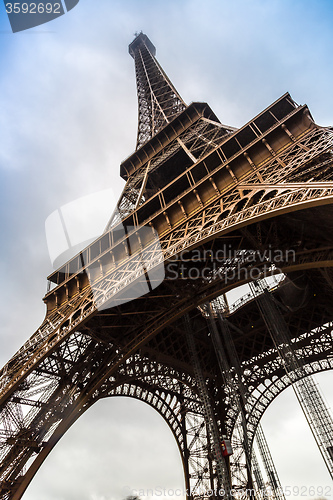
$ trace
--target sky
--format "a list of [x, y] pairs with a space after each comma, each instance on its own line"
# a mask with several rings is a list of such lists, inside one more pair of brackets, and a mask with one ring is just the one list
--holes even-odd
[[[11, 32], [4, 5], [0, 3], [0, 208], [1, 218], [0, 361], [2, 366], [39, 326], [45, 314], [42, 298], [46, 291], [46, 277], [52, 270], [45, 234], [45, 222], [51, 213], [76, 199], [110, 189], [116, 200], [124, 185], [119, 176], [119, 165], [135, 148], [137, 125], [137, 103], [133, 60], [126, 49], [137, 31], [145, 32], [157, 48], [157, 58], [185, 101], [203, 101], [208, 103], [223, 123], [240, 127], [288, 90], [299, 104], [307, 103], [316, 122], [322, 125], [333, 125], [333, 67], [331, 63], [333, 50], [333, 2], [328, 0], [163, 0], [80, 0], [79, 4], [67, 14], [45, 25], [15, 34]], [[24, 496], [24, 500], [122, 500], [132, 492], [157, 488], [157, 498], [171, 498], [168, 493], [184, 487], [180, 456], [170, 431], [161, 417], [144, 403], [122, 398], [113, 398], [97, 403], [68, 431], [43, 465]], [[263, 417], [263, 426], [282, 484], [296, 488], [290, 499], [333, 498], [331, 481], [290, 389], [276, 399]], [[333, 406], [333, 377], [330, 372], [316, 376], [329, 405]], [[107, 212], [99, 223], [106, 224], [111, 214]], [[302, 488], [303, 496], [294, 493]]]

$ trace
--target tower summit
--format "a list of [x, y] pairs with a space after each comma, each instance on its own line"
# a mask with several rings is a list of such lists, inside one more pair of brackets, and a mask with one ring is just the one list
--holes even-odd
[[145, 34], [140, 33], [129, 46], [129, 52], [135, 62], [136, 77], [138, 98], [138, 131], [136, 149], [138, 149], [161, 130], [161, 129], [187, 107], [185, 103], [155, 58], [156, 52], [156, 48]]

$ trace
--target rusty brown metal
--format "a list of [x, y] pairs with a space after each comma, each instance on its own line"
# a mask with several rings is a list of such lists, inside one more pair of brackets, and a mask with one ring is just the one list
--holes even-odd
[[[232, 436], [238, 413], [225, 395], [217, 361], [212, 350], [208, 323], [202, 310], [203, 304], [244, 283], [279, 272], [287, 276], [274, 291], [293, 339], [309, 374], [332, 368], [332, 308], [333, 226], [332, 217], [333, 189], [332, 130], [315, 125], [306, 106], [297, 106], [287, 92], [240, 129], [222, 125], [206, 103], [196, 103], [186, 106], [155, 59], [153, 45], [142, 33], [129, 47], [136, 64], [139, 102], [139, 128], [136, 152], [121, 164], [121, 175], [127, 182], [115, 212], [102, 236], [48, 277], [53, 287], [44, 297], [47, 310], [44, 322], [2, 369], [0, 375], [0, 496], [2, 500], [19, 499], [51, 450], [70, 426], [99, 398], [124, 395], [145, 401], [159, 412], [171, 428], [182, 456], [186, 485], [194, 494], [218, 488], [213, 455], [206, 452], [210, 445], [203, 408], [188, 350], [182, 318], [187, 314], [193, 326], [197, 352], [220, 434]], [[249, 440], [251, 445], [259, 421], [268, 404], [289, 384], [267, 329], [253, 301], [245, 301], [228, 316], [246, 387]], [[240, 468], [231, 471], [233, 484], [241, 489], [249, 483], [248, 470]], [[146, 277], [161, 265], [166, 276], [157, 287]], [[304, 292], [297, 305], [292, 294], [288, 308], [288, 282]], [[139, 296], [133, 289], [149, 282], [148, 293]], [[280, 262], [273, 261], [278, 251]]]

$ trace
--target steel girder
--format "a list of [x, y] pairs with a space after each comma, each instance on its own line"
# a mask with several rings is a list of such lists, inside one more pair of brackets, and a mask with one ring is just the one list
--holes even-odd
[[[190, 463], [186, 485], [190, 485], [193, 491], [207, 491], [206, 487], [212, 488], [208, 471], [214, 467], [208, 458], [205, 428], [201, 405], [196, 392], [195, 380], [190, 367], [185, 370], [176, 370], [167, 365], [155, 363], [139, 354], [133, 355], [111, 376], [102, 378], [100, 372], [105, 374], [106, 360], [112, 352], [112, 347], [92, 340], [88, 330], [84, 333], [75, 333], [31, 374], [5, 407], [2, 416], [3, 433], [2, 456], [3, 471], [7, 478], [4, 484], [13, 494], [14, 488], [9, 488], [12, 481], [20, 492], [67, 428], [89, 407], [101, 397], [119, 394], [128, 395], [144, 400], [156, 408], [168, 422], [174, 433], [182, 453], [184, 464]], [[269, 403], [290, 383], [283, 372], [282, 364], [272, 351], [244, 364], [244, 374], [249, 392], [248, 403], [248, 420], [250, 440], [254, 435], [256, 426]], [[331, 324], [298, 336], [295, 347], [300, 346], [302, 358], [306, 364], [309, 374], [332, 368], [331, 348], [332, 342]], [[200, 449], [191, 445], [189, 450], [184, 447], [186, 433], [180, 423], [185, 413], [190, 421], [194, 419], [201, 430], [199, 437], [188, 422], [188, 435], [194, 435], [200, 444]], [[226, 409], [225, 422], [231, 431], [237, 417], [232, 408]], [[90, 400], [83, 397], [97, 378], [101, 382], [99, 388], [90, 393]], [[16, 474], [22, 479], [15, 484], [14, 478]], [[24, 466], [28, 467], [32, 463], [24, 477]], [[195, 465], [206, 473], [194, 470]], [[239, 488], [247, 485], [238, 481]], [[195, 459], [190, 454], [193, 446], [194, 451]], [[212, 376], [206, 372], [207, 381]], [[217, 397], [213, 390], [212, 399]]]
[[[121, 165], [127, 185], [105, 233], [84, 251], [50, 276], [55, 288], [46, 294], [47, 313], [43, 324], [2, 369], [0, 375], [0, 470], [2, 499], [19, 499], [42, 463], [67, 429], [99, 398], [123, 394], [143, 400], [152, 405], [169, 423], [182, 453], [187, 487], [199, 494], [217, 486], [216, 472], [194, 374], [180, 319], [189, 312], [199, 325], [196, 341], [201, 366], [220, 434], [232, 434], [238, 414], [225, 394], [209, 337], [209, 330], [198, 306], [239, 285], [273, 272], [283, 272], [290, 276], [301, 271], [318, 295], [317, 302], [309, 298], [304, 306], [285, 312], [294, 342], [310, 374], [332, 367], [331, 334], [332, 309], [327, 299], [332, 292], [332, 279], [328, 270], [333, 264], [333, 228], [329, 216], [333, 198], [332, 130], [315, 125], [306, 106], [297, 107], [287, 93], [238, 131], [221, 125], [207, 105], [196, 103], [186, 107], [154, 58], [153, 47], [142, 35], [130, 49], [136, 63], [139, 100], [138, 151]], [[229, 318], [234, 324], [235, 343], [248, 393], [247, 414], [250, 441], [266, 407], [288, 384], [273, 345], [252, 304], [248, 304]], [[196, 280], [170, 277], [169, 262], [182, 263], [183, 252], [219, 252], [226, 241], [233, 252], [217, 264], [207, 258], [201, 263], [207, 271]], [[146, 273], [160, 265], [164, 267], [167, 275], [159, 287], [128, 303], [122, 303], [122, 293], [136, 283], [146, 281]], [[279, 266], [261, 254], [267, 250], [293, 250], [293, 260], [280, 259]], [[151, 228], [151, 238], [142, 243], [140, 228], [145, 225]], [[243, 488], [248, 479], [245, 474], [235, 478], [235, 484]], [[184, 268], [188, 271], [193, 263], [190, 258]], [[147, 265], [142, 267], [143, 251]]]

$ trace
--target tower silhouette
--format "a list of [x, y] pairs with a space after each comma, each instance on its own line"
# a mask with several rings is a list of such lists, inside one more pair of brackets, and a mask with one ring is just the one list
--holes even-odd
[[[119, 395], [140, 399], [155, 408], [170, 426], [181, 453], [188, 497], [214, 490], [217, 496], [230, 497], [231, 486], [242, 496], [245, 487], [253, 487], [251, 464], [252, 443], [261, 417], [272, 400], [289, 385], [301, 382], [306, 375], [333, 368], [332, 345], [333, 230], [332, 129], [316, 125], [306, 105], [298, 106], [287, 93], [238, 130], [222, 124], [207, 104], [196, 102], [186, 105], [156, 60], [154, 47], [146, 35], [140, 33], [128, 48], [135, 62], [139, 107], [139, 121], [136, 151], [121, 164], [120, 173], [127, 183], [103, 235], [48, 277], [50, 288], [44, 299], [47, 311], [42, 325], [1, 370], [0, 381], [1, 499], [19, 499], [45, 459], [69, 427], [99, 399]], [[245, 283], [253, 283], [250, 291], [230, 307], [226, 293]], [[322, 437], [329, 469], [333, 445]], [[314, 416], [317, 402], [313, 398], [311, 408]], [[276, 275], [278, 279], [265, 282], [265, 278]], [[230, 459], [230, 438], [234, 449]]]

